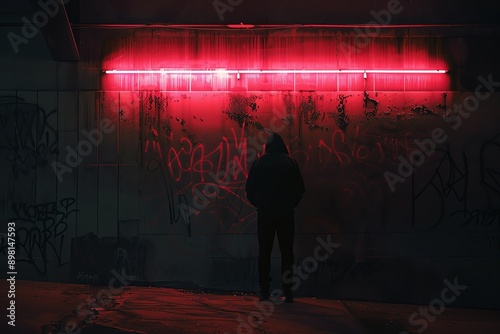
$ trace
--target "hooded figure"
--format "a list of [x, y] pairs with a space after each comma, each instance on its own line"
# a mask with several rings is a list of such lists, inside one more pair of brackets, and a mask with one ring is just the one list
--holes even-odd
[[293, 302], [292, 285], [293, 281], [292, 274], [292, 267], [294, 259], [293, 249], [294, 231], [294, 209], [300, 201], [305, 190], [301, 173], [297, 163], [289, 154], [285, 144], [281, 136], [277, 134], [272, 134], [267, 141], [265, 148], [265, 153], [252, 164], [247, 180], [246, 187], [247, 198], [258, 210], [259, 268], [260, 301], [269, 299], [269, 289], [271, 280], [270, 273], [270, 259], [275, 235], [277, 235], [282, 257], [281, 269], [282, 275], [282, 284], [286, 302]]
[[304, 186], [301, 173], [296, 161], [290, 157], [285, 144], [281, 136], [277, 134], [272, 134], [267, 141], [265, 148], [265, 154], [255, 161], [252, 166], [249, 173], [246, 185], [247, 198], [257, 209], [259, 213], [277, 214], [285, 212], [293, 212], [293, 208], [297, 206], [302, 197], [304, 190]]

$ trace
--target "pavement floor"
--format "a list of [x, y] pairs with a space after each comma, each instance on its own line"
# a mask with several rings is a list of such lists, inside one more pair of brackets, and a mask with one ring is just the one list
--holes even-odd
[[[500, 334], [500, 310], [467, 309], [446, 307], [439, 315], [418, 315], [419, 310], [424, 305], [410, 305], [299, 297], [291, 304], [283, 303], [283, 299], [274, 299], [268, 302], [258, 302], [256, 295], [243, 293], [221, 294], [166, 288], [130, 286], [122, 287], [109, 287], [30, 281], [16, 281], [15, 326], [9, 325], [7, 298], [2, 297], [2, 308], [5, 312], [0, 328], [0, 333], [53, 334], [59, 333], [104, 334], [202, 333], [219, 334], [253, 333], [276, 334], [312, 333], [319, 334], [370, 334], [374, 333], [401, 334], [444, 334]], [[0, 291], [8, 292], [9, 286], [5, 279], [0, 284]]]

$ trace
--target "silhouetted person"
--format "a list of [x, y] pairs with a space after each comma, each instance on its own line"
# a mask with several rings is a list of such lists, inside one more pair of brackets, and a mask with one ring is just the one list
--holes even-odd
[[257, 208], [258, 218], [258, 231], [259, 253], [258, 263], [259, 269], [260, 300], [269, 300], [270, 274], [270, 260], [274, 239], [277, 234], [281, 255], [281, 267], [283, 292], [286, 302], [293, 302], [292, 283], [283, 282], [284, 276], [290, 277], [294, 260], [293, 246], [295, 229], [294, 216], [294, 209], [300, 201], [305, 190], [302, 176], [297, 163], [289, 154], [283, 139], [277, 134], [272, 134], [267, 141], [264, 154], [253, 163], [249, 172], [246, 185], [246, 191], [249, 201]]

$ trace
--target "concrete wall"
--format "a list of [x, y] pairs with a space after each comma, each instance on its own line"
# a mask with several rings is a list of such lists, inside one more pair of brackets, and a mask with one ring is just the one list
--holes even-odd
[[[90, 60], [76, 65], [49, 63], [57, 74], [53, 79], [12, 73], [16, 81], [3, 81], [0, 93], [2, 202], [1, 220], [17, 222], [19, 273], [26, 279], [106, 284], [111, 269], [126, 267], [140, 281], [186, 287], [195, 286], [229, 290], [257, 290], [257, 262], [256, 213], [244, 195], [245, 178], [254, 156], [261, 153], [267, 130], [279, 131], [302, 168], [307, 191], [296, 212], [296, 264], [313, 255], [318, 237], [340, 243], [340, 247], [302, 282], [297, 294], [428, 304], [444, 287], [444, 278], [469, 286], [454, 306], [498, 307], [500, 271], [498, 267], [500, 234], [498, 156], [500, 149], [499, 95], [483, 89], [476, 109], [474, 97], [480, 74], [488, 80], [488, 72], [472, 68], [453, 58], [453, 48], [464, 40], [406, 39], [398, 62], [398, 39], [379, 38], [371, 48], [349, 56], [330, 55], [330, 48], [338, 49], [343, 41], [308, 33], [301, 37], [304, 44], [294, 43], [273, 56], [264, 57], [286, 33], [275, 38], [268, 36], [253, 37], [262, 48], [243, 58], [235, 56], [226, 68], [241, 68], [268, 59], [268, 68], [290, 68], [288, 63], [335, 67], [328, 57], [360, 67], [392, 66], [392, 60], [407, 67], [415, 59], [428, 66], [444, 65], [451, 72], [442, 77], [399, 75], [370, 76], [366, 81], [355, 76], [329, 78], [313, 75], [294, 77], [198, 77], [194, 79], [147, 76], [110, 77], [100, 73], [100, 66]], [[131, 34], [126, 41], [113, 40], [102, 47], [102, 69], [113, 67], [146, 68], [164, 50], [150, 51], [157, 40]], [[444, 134], [420, 166], [392, 191], [386, 179], [387, 172], [397, 174], [401, 158], [409, 159], [420, 147], [416, 141], [428, 141], [439, 128]], [[242, 43], [220, 35], [190, 60], [213, 64], [217, 57], [225, 59]], [[183, 49], [189, 59], [191, 46], [208, 38], [187, 36], [173, 43], [172, 60]], [[273, 262], [274, 285], [278, 286], [279, 254], [276, 244]], [[303, 44], [315, 52], [296, 57]], [[102, 131], [96, 146], [87, 134]], [[32, 68], [43, 71], [47, 64], [29, 63]], [[4, 260], [6, 244], [4, 237], [0, 249]], [[472, 112], [459, 114], [456, 105]], [[290, 53], [288, 62], [276, 63]], [[171, 36], [160, 41], [160, 45], [175, 38]], [[383, 50], [394, 56], [387, 59]]]

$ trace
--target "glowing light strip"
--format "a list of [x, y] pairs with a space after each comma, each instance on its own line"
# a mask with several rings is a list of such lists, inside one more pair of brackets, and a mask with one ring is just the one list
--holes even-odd
[[387, 74], [443, 74], [447, 73], [447, 70], [389, 70], [385, 69], [379, 70], [348, 70], [350, 69], [343, 70], [339, 69], [333, 70], [261, 70], [228, 70], [224, 69], [208, 70], [187, 70], [166, 69], [162, 70], [106, 70], [105, 74], [339, 74], [343, 73], [352, 74], [358, 73]]

